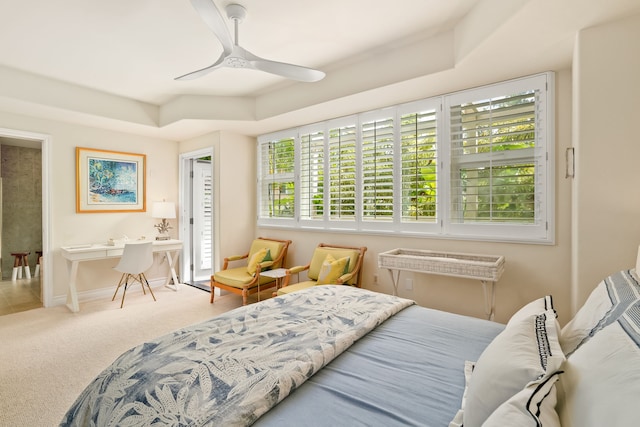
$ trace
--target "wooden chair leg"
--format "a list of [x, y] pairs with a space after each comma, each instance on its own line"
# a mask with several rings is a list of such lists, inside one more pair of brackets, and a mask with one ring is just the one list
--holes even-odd
[[144, 285], [145, 283], [152, 296], [155, 302], [156, 301], [157, 301], [150, 286], [148, 281], [143, 273], [140, 274], [141, 284], [143, 279], [144, 280], [143, 289], [144, 291]]
[[124, 301], [125, 299], [126, 293], [128, 286], [128, 280], [130, 275], [128, 274], [126, 274], [126, 279], [125, 279], [123, 295], [120, 308], [123, 308]]
[[211, 281], [210, 284], [210, 290], [211, 288], [210, 295], [210, 303], [213, 303], [214, 301], [215, 292], [215, 288], [213, 283], [215, 282]]
[[247, 305], [247, 299], [248, 293], [246, 288], [244, 288], [242, 292], [243, 302], [243, 306], [246, 305]]
[[139, 282], [140, 282], [143, 292], [144, 295], [146, 295], [145, 286], [145, 284], [142, 279], [142, 274], [140, 274], [136, 277], [133, 278]]
[[112, 301], [114, 301], [118, 291], [123, 282], [123, 281], [125, 278], [126, 274], [123, 274], [121, 277], [116, 289], [112, 298]]
[[158, 301], [157, 300], [144, 273], [137, 275], [130, 274], [124, 273], [121, 277], [115, 292], [112, 298], [112, 302], [115, 298], [124, 281], [123, 294], [120, 308], [123, 308], [125, 298], [129, 283], [127, 282], [131, 279], [133, 284], [135, 281], [140, 282], [143, 292], [146, 296], [145, 284], [148, 289], [153, 297], [154, 301]]

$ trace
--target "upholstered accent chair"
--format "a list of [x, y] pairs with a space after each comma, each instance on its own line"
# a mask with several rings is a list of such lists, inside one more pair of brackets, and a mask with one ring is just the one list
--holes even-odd
[[[247, 305], [247, 296], [274, 287], [277, 283], [277, 279], [260, 275], [261, 271], [268, 269], [284, 268], [287, 252], [292, 240], [282, 240], [259, 237], [252, 242], [248, 252], [242, 255], [236, 255], [224, 258], [224, 262], [222, 270], [215, 272], [211, 277], [211, 291], [210, 302], [214, 303], [214, 292], [216, 287], [243, 296], [243, 305]], [[229, 268], [229, 263], [238, 261], [244, 261], [241, 266]]]
[[[357, 287], [361, 287], [362, 268], [366, 247], [356, 247], [326, 244], [321, 242], [315, 249], [311, 260], [309, 264], [302, 266], [297, 266], [287, 269], [286, 274], [281, 288], [276, 291], [277, 296], [283, 295], [303, 289], [318, 285], [327, 284], [343, 284]], [[298, 276], [303, 271], [307, 271], [307, 280], [296, 283], [292, 283], [292, 275]]]

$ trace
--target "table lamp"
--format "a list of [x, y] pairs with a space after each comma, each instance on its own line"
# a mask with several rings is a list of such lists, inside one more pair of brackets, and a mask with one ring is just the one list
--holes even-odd
[[160, 223], [153, 226], [158, 230], [159, 234], [156, 238], [156, 240], [170, 240], [169, 231], [172, 228], [167, 220], [176, 218], [176, 210], [175, 203], [171, 202], [164, 202], [154, 202], [152, 206], [152, 217], [157, 219], [161, 219]]

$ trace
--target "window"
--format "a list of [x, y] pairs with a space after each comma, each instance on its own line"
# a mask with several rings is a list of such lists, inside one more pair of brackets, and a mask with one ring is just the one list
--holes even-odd
[[449, 230], [455, 234], [502, 237], [506, 237], [514, 233], [521, 238], [546, 237], [549, 220], [547, 208], [551, 201], [547, 189], [548, 155], [547, 138], [549, 121], [546, 115], [547, 80], [545, 75], [458, 93], [450, 96], [445, 101], [445, 109], [448, 113], [450, 156], [450, 211], [448, 220]]
[[321, 130], [304, 130], [300, 132], [300, 168], [300, 194], [299, 198], [300, 202], [300, 219], [310, 221], [319, 221], [323, 219], [324, 215], [324, 202], [323, 198], [324, 188], [324, 157], [325, 159], [324, 132]]
[[329, 129], [328, 152], [328, 201], [329, 209], [328, 216], [330, 220], [342, 222], [347, 221], [354, 223], [356, 219], [357, 165], [356, 156], [357, 138], [355, 125], [350, 124]]
[[294, 168], [295, 137], [283, 137], [282, 138], [266, 140], [259, 145], [260, 200], [259, 205], [260, 216], [264, 218], [294, 218], [295, 208], [295, 200], [294, 193], [295, 189]]
[[437, 224], [437, 198], [438, 156], [437, 151], [438, 123], [437, 119], [441, 104], [439, 100], [437, 102], [409, 104], [399, 111], [400, 117], [400, 158], [399, 162], [401, 185], [401, 215], [400, 220], [404, 228], [423, 230], [428, 230]]
[[394, 173], [394, 143], [395, 139], [394, 128], [394, 116], [383, 111], [377, 114], [365, 115], [361, 118], [361, 146], [362, 184], [361, 188], [362, 200], [362, 220], [366, 222], [389, 223], [393, 221], [394, 208]]
[[553, 74], [548, 73], [409, 103], [260, 137], [258, 141], [260, 157], [260, 195], [259, 224], [346, 230], [357, 232], [398, 233], [444, 237], [491, 240], [553, 242]]

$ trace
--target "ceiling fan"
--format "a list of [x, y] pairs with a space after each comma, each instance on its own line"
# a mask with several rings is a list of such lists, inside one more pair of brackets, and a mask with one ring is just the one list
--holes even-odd
[[242, 48], [238, 43], [238, 25], [246, 17], [246, 9], [238, 4], [229, 4], [225, 9], [228, 18], [234, 21], [235, 35], [235, 40], [231, 37], [223, 17], [212, 0], [190, 0], [193, 6], [220, 41], [223, 47], [223, 51], [219, 58], [211, 65], [205, 68], [191, 72], [174, 79], [177, 80], [190, 80], [204, 76], [216, 69], [224, 67], [254, 69], [282, 76], [287, 78], [304, 82], [315, 82], [325, 78], [325, 72], [301, 66], [263, 59]]

